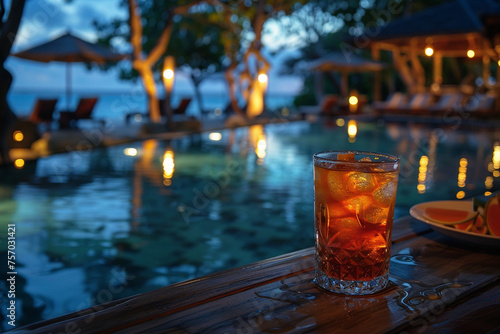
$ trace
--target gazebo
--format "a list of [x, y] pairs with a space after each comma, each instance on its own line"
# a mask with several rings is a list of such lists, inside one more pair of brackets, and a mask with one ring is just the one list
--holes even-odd
[[[500, 2], [489, 0], [455, 0], [450, 2], [426, 9], [409, 16], [394, 20], [379, 29], [378, 33], [370, 39], [373, 60], [380, 60], [380, 50], [386, 50], [391, 52], [393, 56], [393, 64], [411, 93], [425, 90], [425, 73], [418, 56], [431, 56], [433, 60], [433, 82], [442, 83], [442, 57], [466, 57], [480, 59], [483, 64], [482, 75], [486, 82], [490, 74], [490, 61], [499, 61], [500, 47]], [[380, 83], [374, 86], [376, 99], [380, 99]], [[500, 80], [500, 71], [497, 71], [497, 76]]]

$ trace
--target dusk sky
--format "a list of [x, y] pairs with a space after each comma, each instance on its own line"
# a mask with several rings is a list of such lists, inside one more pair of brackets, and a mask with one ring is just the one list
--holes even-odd
[[[68, 31], [75, 35], [90, 41], [95, 41], [95, 30], [91, 23], [95, 20], [106, 21], [116, 17], [127, 17], [126, 9], [118, 7], [119, 0], [74, 0], [68, 4], [63, 0], [32, 0], [26, 2], [24, 13], [19, 32], [12, 51], [17, 52], [37, 45], [59, 36]], [[14, 77], [12, 91], [26, 91], [51, 90], [64, 93], [65, 85], [65, 64], [57, 62], [42, 63], [10, 57], [6, 63], [6, 68], [10, 70]], [[73, 92], [96, 91], [104, 90], [114, 92], [132, 88], [134, 83], [117, 80], [118, 75], [116, 71], [102, 72], [96, 69], [89, 71], [81, 64], [74, 63], [71, 67], [73, 80], [72, 79]], [[301, 80], [281, 80], [271, 73], [269, 92], [293, 92], [299, 90], [301, 86]], [[207, 91], [221, 92], [226, 88], [225, 83], [221, 80], [216, 80], [201, 88]], [[179, 72], [176, 81], [176, 89], [182, 91], [191, 90], [189, 81], [184, 78]]]

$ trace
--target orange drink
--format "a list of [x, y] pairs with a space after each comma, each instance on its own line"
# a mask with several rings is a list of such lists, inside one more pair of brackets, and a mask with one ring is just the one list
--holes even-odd
[[316, 252], [316, 273], [315, 282], [322, 288], [334, 292], [353, 295], [372, 294], [387, 287], [391, 244], [391, 237], [398, 179], [399, 161], [397, 157], [380, 153], [350, 151], [346, 152], [333, 151], [314, 154], [315, 226]]

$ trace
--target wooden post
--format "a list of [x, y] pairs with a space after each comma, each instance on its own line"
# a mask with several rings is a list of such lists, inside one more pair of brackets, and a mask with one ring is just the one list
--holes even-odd
[[442, 83], [442, 53], [440, 52], [435, 52], [433, 55], [433, 82], [441, 85]]
[[486, 50], [483, 50], [483, 58], [482, 56], [483, 63], [482, 74], [483, 80], [485, 85], [487, 85], [489, 80], [490, 74], [490, 57], [487, 55]]
[[497, 85], [499, 85], [500, 83], [500, 60], [498, 64], [496, 65], [499, 65], [495, 68], [497, 68]]
[[410, 93], [415, 93], [416, 89], [416, 85], [410, 69], [407, 64], [407, 60], [405, 58], [401, 53], [400, 47], [395, 47], [391, 50], [393, 55], [393, 63], [401, 78], [406, 85]]
[[342, 71], [341, 76], [342, 74], [341, 81], [341, 93], [342, 97], [347, 98], [348, 96], [348, 75], [347, 71]]
[[323, 75], [325, 75], [321, 72], [315, 72], [313, 76], [314, 80], [314, 93], [317, 101], [319, 104], [321, 100], [324, 95], [324, 80]]
[[[382, 97], [380, 96], [382, 95], [381, 90], [381, 73], [380, 71], [376, 71], [374, 72], [373, 95], [373, 100], [376, 101], [381, 101]], [[372, 59], [376, 61], [380, 61], [380, 50], [378, 46], [375, 42], [372, 46]]]
[[424, 91], [425, 87], [425, 72], [418, 58], [417, 41], [414, 37], [410, 41], [410, 53], [409, 53], [411, 65], [411, 72], [415, 79], [416, 87], [418, 91]]

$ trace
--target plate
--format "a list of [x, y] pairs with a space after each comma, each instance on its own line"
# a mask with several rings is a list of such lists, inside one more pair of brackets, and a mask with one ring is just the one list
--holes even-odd
[[424, 213], [426, 207], [440, 207], [449, 209], [464, 210], [468, 210], [472, 211], [472, 201], [435, 201], [431, 202], [426, 202], [415, 205], [410, 208], [410, 215], [414, 218], [427, 224], [434, 230], [444, 235], [459, 241], [474, 245], [485, 246], [491, 248], [500, 248], [500, 237], [489, 235], [483, 235], [457, 229], [451, 226], [444, 225], [433, 221], [427, 218]]

